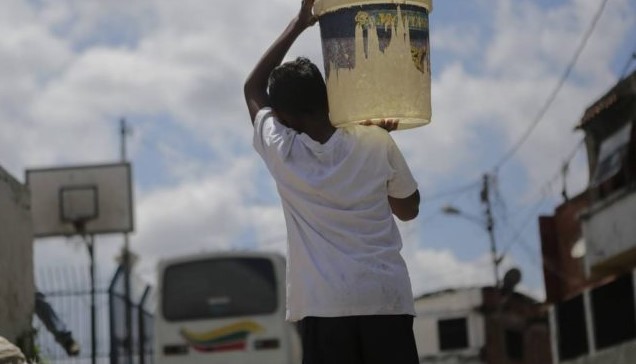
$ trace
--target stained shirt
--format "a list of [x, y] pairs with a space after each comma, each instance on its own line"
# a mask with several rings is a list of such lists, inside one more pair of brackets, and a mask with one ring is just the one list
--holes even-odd
[[402, 240], [386, 196], [405, 198], [417, 191], [417, 184], [402, 154], [388, 133], [384, 129], [374, 126], [352, 126], [337, 129], [327, 142], [321, 143], [280, 123], [268, 107], [258, 112], [254, 122], [253, 146], [261, 156], [274, 179], [281, 199], [287, 228], [287, 320], [295, 321], [307, 316], [330, 317], [362, 315], [407, 314], [415, 315], [411, 285], [406, 265], [400, 253]]

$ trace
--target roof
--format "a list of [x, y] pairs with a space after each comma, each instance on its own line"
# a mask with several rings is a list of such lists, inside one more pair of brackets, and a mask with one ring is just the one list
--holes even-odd
[[447, 288], [422, 294], [420, 296], [414, 297], [416, 301], [421, 299], [430, 298], [441, 296], [454, 293], [458, 293], [467, 291], [476, 290], [480, 290], [484, 287], [474, 286], [472, 287], [465, 287], [451, 288]]
[[[471, 286], [473, 287], [468, 287], [448, 288], [430, 292], [415, 297], [415, 301], [437, 297], [446, 295], [455, 294], [461, 293], [469, 291], [478, 290], [482, 291], [485, 290], [493, 290], [496, 288], [493, 286]], [[512, 295], [528, 303], [533, 304], [540, 303], [536, 299], [525, 294], [517, 291], [513, 291]]]
[[606, 93], [586, 109], [577, 128], [583, 128], [598, 117], [598, 116], [614, 106], [620, 101], [629, 97], [636, 97], [636, 70], [634, 72], [617, 83]]

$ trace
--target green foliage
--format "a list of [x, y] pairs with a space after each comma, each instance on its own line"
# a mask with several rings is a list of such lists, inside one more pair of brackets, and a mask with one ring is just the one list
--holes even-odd
[[42, 363], [40, 349], [36, 344], [36, 338], [38, 333], [37, 329], [32, 327], [17, 337], [16, 342], [17, 347], [21, 350], [27, 359], [29, 363]]

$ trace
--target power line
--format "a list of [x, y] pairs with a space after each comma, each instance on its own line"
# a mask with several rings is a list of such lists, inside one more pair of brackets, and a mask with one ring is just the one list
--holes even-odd
[[535, 205], [533, 209], [529, 212], [523, 220], [523, 224], [515, 229], [510, 228], [513, 230], [514, 236], [508, 240], [508, 244], [502, 249], [501, 255], [503, 256], [508, 253], [513, 246], [521, 241], [521, 235], [530, 222], [535, 221], [531, 219], [534, 218], [541, 208], [547, 197], [548, 196], [543, 196]]
[[[469, 184], [437, 193], [433, 195], [429, 196], [424, 196], [423, 201], [428, 202], [445, 197], [454, 197], [446, 202], [448, 203], [446, 204], [453, 205], [457, 199], [461, 197], [461, 195], [466, 193], [481, 186], [481, 180], [479, 179], [474, 181]], [[442, 209], [436, 207], [435, 211], [421, 218], [417, 218], [423, 221], [422, 225], [430, 223], [437, 217], [443, 213]]]
[[[523, 221], [523, 225], [513, 230], [514, 235], [513, 238], [509, 240], [508, 244], [502, 251], [502, 255], [509, 251], [512, 246], [518, 242], [522, 232], [532, 220], [530, 219], [537, 214], [541, 206], [548, 196], [549, 189], [554, 182], [559, 178], [566, 178], [562, 174], [562, 167], [556, 173], [539, 187], [540, 199], [522, 221]], [[562, 163], [563, 166], [568, 165], [573, 160], [583, 143], [583, 138], [567, 156]]]
[[[550, 188], [557, 179], [566, 177], [562, 174], [563, 166], [557, 172], [544, 183], [541, 186], [538, 190], [540, 195], [540, 200], [527, 211], [529, 211], [522, 220], [523, 224], [515, 229], [511, 229], [514, 235], [501, 250], [497, 259], [502, 259], [510, 250], [515, 244], [521, 243], [525, 244], [524, 249], [528, 252], [528, 245], [522, 235], [524, 231], [531, 222], [536, 221], [534, 219], [551, 193]], [[584, 139], [581, 139], [563, 161], [562, 166], [569, 165], [569, 164], [576, 156], [578, 151], [584, 143]], [[544, 268], [558, 275], [563, 279], [568, 279], [564, 274], [546, 262]], [[510, 227], [510, 225], [507, 218], [504, 218], [504, 226]], [[535, 257], [531, 257], [537, 264]]]
[[560, 269], [552, 265], [552, 263], [544, 259], [540, 259], [536, 256], [541, 253], [535, 252], [525, 240], [521, 239], [521, 246], [524, 250], [526, 252], [526, 256], [532, 260], [536, 264], [537, 268], [546, 270], [554, 274], [564, 281], [570, 282], [572, 284], [578, 284], [577, 280], [565, 273]]
[[454, 188], [442, 191], [429, 196], [423, 196], [426, 201], [430, 201], [450, 196], [458, 195], [478, 187], [482, 181], [479, 179], [475, 179], [474, 181], [468, 184]]
[[[528, 257], [538, 266], [556, 275], [560, 278], [567, 281], [573, 281], [569, 276], [554, 266], [548, 261], [539, 262], [534, 251], [530, 248], [529, 244], [522, 235], [523, 232], [532, 221], [537, 221], [533, 219], [542, 207], [549, 194], [551, 185], [559, 178], [566, 178], [561, 174], [562, 168], [546, 181], [539, 190], [540, 195], [540, 199], [522, 220], [522, 225], [513, 230], [514, 236], [508, 240], [508, 244], [501, 250], [501, 257], [505, 256], [515, 245], [520, 244]], [[566, 159], [563, 161], [562, 165], [568, 165], [573, 160], [583, 143], [583, 138], [568, 155]]]
[[[504, 256], [517, 241], [524, 229], [533, 221], [532, 218], [536, 216], [543, 204], [551, 193], [551, 187], [558, 179], [562, 179], [566, 178], [563, 174], [564, 166], [568, 165], [576, 156], [578, 151], [584, 144], [584, 139], [581, 139], [567, 155], [557, 172], [554, 174], [538, 188], [539, 201], [528, 209], [529, 212], [521, 219], [522, 225], [516, 228], [510, 228], [514, 234], [513, 238], [509, 239], [507, 244], [501, 251], [500, 256]], [[509, 222], [510, 218], [506, 213], [496, 215], [504, 222], [504, 226], [510, 226]], [[502, 201], [498, 204], [505, 207], [505, 204], [500, 193], [496, 193], [497, 198]], [[522, 210], [518, 209], [514, 216], [516, 216], [520, 214]], [[497, 184], [493, 183], [495, 186], [495, 190], [497, 190]], [[494, 211], [496, 214], [497, 210]]]
[[536, 127], [542, 120], [557, 96], [565, 82], [569, 76], [595, 28], [608, 0], [603, 0], [583, 38], [575, 52], [570, 62], [558, 82], [555, 88], [549, 96], [546, 102], [530, 125], [522, 135], [520, 139], [505, 153], [498, 163], [495, 164], [494, 170], [495, 174], [519, 149], [527, 140], [530, 135]]
[[505, 256], [512, 247], [517, 244], [522, 247], [525, 254], [536, 266], [537, 268], [546, 270], [554, 274], [563, 280], [572, 283], [576, 283], [576, 280], [571, 277], [560, 269], [554, 266], [553, 263], [547, 260], [540, 258], [541, 253], [534, 250], [524, 237], [521, 235], [523, 231], [527, 226], [530, 221], [531, 216], [535, 216], [547, 196], [543, 195], [542, 199], [537, 203], [534, 210], [527, 217], [523, 226], [516, 230], [516, 235], [512, 238], [510, 243], [502, 250], [501, 257]]
[[[594, 16], [590, 25], [585, 33], [572, 58], [554, 89], [550, 94], [546, 102], [521, 137], [502, 157], [495, 165], [493, 175], [497, 176], [499, 170], [521, 147], [527, 140], [537, 126], [543, 119], [547, 113], [571, 73], [594, 30], [599, 20], [608, 1], [603, 0]], [[550, 178], [543, 186], [540, 190], [541, 195], [541, 199], [534, 209], [531, 210], [531, 215], [524, 219], [524, 224], [520, 228], [516, 230], [514, 239], [501, 251], [505, 254], [516, 243], [521, 242], [524, 249], [528, 249], [527, 253], [536, 262], [536, 258], [525, 241], [521, 236], [522, 232], [536, 214], [546, 198], [548, 194], [544, 192], [547, 184], [548, 189], [553, 184], [555, 179], [560, 177], [565, 178], [563, 174], [583, 143], [582, 139], [561, 166], [556, 176]], [[539, 264], [544, 268], [555, 273], [564, 279], [569, 279], [562, 272], [555, 268], [544, 262]], [[633, 60], [632, 58], [626, 65], [623, 72], [624, 74]], [[439, 197], [444, 196], [441, 193]], [[565, 195], [565, 188], [563, 192]]]

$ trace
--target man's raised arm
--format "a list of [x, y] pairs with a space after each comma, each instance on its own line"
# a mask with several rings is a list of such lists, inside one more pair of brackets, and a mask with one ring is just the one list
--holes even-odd
[[300, 11], [289, 24], [282, 33], [265, 52], [248, 77], [244, 86], [244, 93], [251, 120], [253, 124], [256, 114], [260, 109], [269, 105], [267, 90], [268, 79], [271, 71], [281, 63], [285, 55], [293, 43], [302, 32], [307, 28], [313, 25], [317, 20], [312, 11], [314, 0], [303, 0]]

